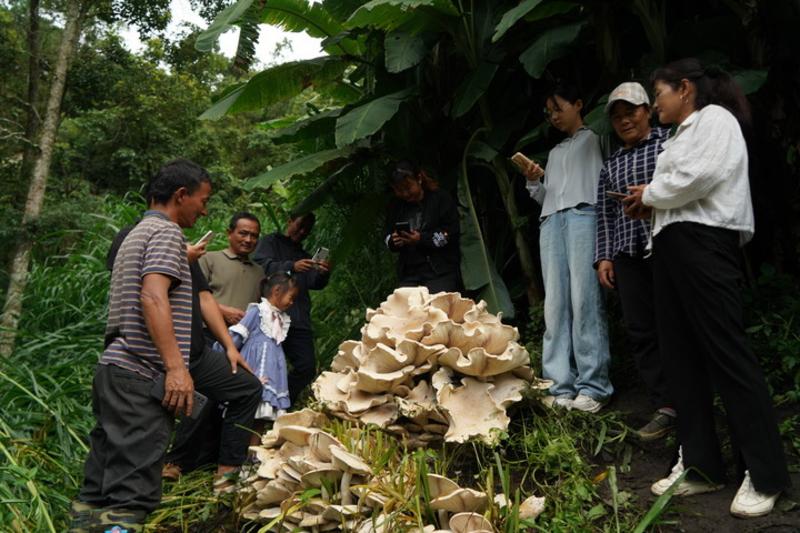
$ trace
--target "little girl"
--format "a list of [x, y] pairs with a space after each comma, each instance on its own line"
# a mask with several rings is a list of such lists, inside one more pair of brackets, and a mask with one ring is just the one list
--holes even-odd
[[262, 400], [255, 414], [255, 430], [258, 434], [253, 436], [251, 444], [258, 444], [265, 420], [274, 420], [288, 409], [290, 405], [285, 354], [281, 344], [286, 337], [290, 327], [290, 318], [285, 311], [291, 306], [298, 292], [296, 281], [289, 272], [278, 272], [263, 279], [261, 283], [261, 302], [249, 304], [245, 315], [240, 322], [228, 328], [233, 340], [243, 357], [263, 383]]

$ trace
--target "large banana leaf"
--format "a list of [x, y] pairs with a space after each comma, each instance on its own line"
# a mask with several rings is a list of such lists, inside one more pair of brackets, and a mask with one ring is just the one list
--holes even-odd
[[458, 181], [458, 189], [460, 225], [461, 274], [464, 285], [467, 290], [480, 290], [479, 297], [487, 302], [489, 311], [494, 313], [502, 312], [505, 317], [514, 318], [515, 312], [508, 290], [487, 250], [472, 200], [466, 173], [463, 171]]
[[744, 93], [747, 95], [757, 92], [766, 81], [768, 74], [768, 70], [743, 70], [734, 74], [733, 77]]
[[395, 31], [387, 34], [384, 41], [385, 57], [385, 61], [386, 69], [392, 73], [397, 73], [407, 69], [416, 65], [423, 59], [427, 51], [424, 39], [421, 36], [404, 32]]
[[524, 0], [513, 8], [505, 13], [498, 24], [497, 24], [495, 32], [492, 38], [492, 42], [496, 42], [519, 20], [540, 4], [542, 0]]
[[575, 40], [585, 22], [578, 22], [572, 24], [556, 27], [546, 31], [519, 57], [527, 73], [534, 78], [540, 78], [548, 64], [553, 60], [565, 55], [571, 45]]
[[336, 119], [341, 113], [342, 109], [338, 108], [324, 111], [305, 119], [296, 121], [292, 124], [281, 128], [273, 134], [272, 141], [277, 144], [292, 142], [296, 142], [301, 140], [317, 138], [333, 134], [335, 127]]
[[342, 147], [375, 133], [389, 120], [396, 114], [402, 102], [414, 92], [413, 87], [377, 98], [365, 104], [351, 110], [337, 119], [335, 137], [337, 147]]
[[253, 2], [253, 0], [240, 0], [221, 11], [207, 29], [198, 36], [195, 45], [196, 49], [203, 52], [209, 52], [213, 50], [214, 45], [221, 34], [234, 27], [234, 23], [238, 21], [246, 12]]
[[285, 63], [265, 70], [255, 75], [246, 83], [229, 92], [202, 114], [199, 118], [216, 120], [229, 113], [258, 110], [275, 103], [294, 97], [308, 87], [328, 83], [341, 77], [348, 65], [339, 58], [327, 56], [308, 60]]
[[342, 179], [352, 179], [359, 171], [361, 166], [354, 162], [349, 162], [344, 164], [341, 168], [334, 172], [313, 191], [294, 207], [290, 210], [292, 214], [304, 214], [315, 210], [325, 202], [332, 191], [334, 185]]
[[579, 3], [561, 0], [549, 0], [538, 6], [525, 16], [525, 20], [528, 22], [535, 22], [559, 15], [566, 14], [574, 9], [582, 6]]
[[245, 184], [244, 188], [250, 190], [269, 187], [279, 180], [301, 175], [305, 175], [318, 169], [328, 162], [348, 157], [354, 150], [350, 147], [326, 150], [308, 155], [294, 160], [254, 177]]
[[456, 90], [451, 114], [454, 117], [462, 116], [470, 110], [478, 100], [487, 90], [498, 69], [498, 65], [493, 63], [486, 62], [482, 62], [462, 83]]
[[[309, 4], [308, 0], [268, 0], [262, 10], [261, 21], [266, 24], [277, 26], [286, 31], [295, 32], [303, 32], [312, 37], [324, 39], [330, 39], [341, 34], [343, 30], [342, 24], [331, 15], [323, 4], [319, 3]], [[359, 52], [359, 47], [353, 40], [342, 38], [329, 41], [324, 47], [331, 54], [342, 53], [354, 55]]]
[[415, 33], [436, 26], [439, 22], [439, 17], [459, 17], [459, 12], [449, 0], [373, 0], [361, 6], [344, 24], [349, 28], [371, 27], [391, 31], [400, 28]]

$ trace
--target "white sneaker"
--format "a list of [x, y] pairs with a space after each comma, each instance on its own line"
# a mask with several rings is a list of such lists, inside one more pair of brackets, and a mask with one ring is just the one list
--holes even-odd
[[559, 397], [548, 395], [542, 398], [542, 403], [547, 407], [554, 409], [560, 409], [558, 408], [569, 410], [572, 408], [572, 404], [573, 400], [569, 398], [565, 397]]
[[605, 405], [605, 402], [598, 401], [586, 395], [580, 394], [572, 401], [572, 408], [585, 412], [596, 413]]
[[742, 518], [757, 517], [766, 515], [771, 512], [781, 492], [770, 495], [756, 491], [751, 481], [749, 471], [746, 471], [744, 479], [733, 500], [730, 509], [732, 515]]
[[[676, 496], [688, 496], [716, 491], [722, 489], [723, 485], [700, 481], [688, 480], [684, 478], [676, 487], [673, 493]], [[679, 447], [679, 456], [678, 461], [673, 467], [668, 477], [659, 480], [651, 485], [651, 493], [657, 496], [663, 495], [678, 479], [685, 471], [682, 458], [682, 447]]]

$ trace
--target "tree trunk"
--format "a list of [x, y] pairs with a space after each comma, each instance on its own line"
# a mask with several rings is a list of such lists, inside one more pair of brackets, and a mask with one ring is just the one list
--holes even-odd
[[25, 132], [25, 144], [19, 176], [21, 180], [26, 180], [30, 174], [31, 162], [36, 154], [36, 147], [35, 138], [39, 127], [40, 119], [37, 109], [37, 104], [39, 96], [40, 76], [40, 55], [41, 50], [39, 28], [39, 0], [30, 0], [29, 9], [28, 48], [28, 73], [27, 118]]
[[12, 353], [17, 330], [19, 316], [22, 308], [22, 299], [27, 282], [33, 236], [28, 233], [39, 217], [43, 202], [60, 116], [60, 110], [70, 58], [75, 50], [80, 34], [82, 18], [81, 3], [76, 0], [72, 0], [67, 3], [66, 14], [66, 23], [59, 48], [57, 61], [51, 84], [44, 121], [39, 142], [39, 153], [35, 161], [24, 212], [21, 231], [22, 235], [13, 257], [9, 274], [9, 284], [0, 324], [0, 355], [8, 356]]

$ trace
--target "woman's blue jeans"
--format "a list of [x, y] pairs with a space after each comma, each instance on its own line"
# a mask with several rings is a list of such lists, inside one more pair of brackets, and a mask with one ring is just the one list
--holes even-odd
[[545, 331], [542, 356], [543, 377], [555, 381], [549, 392], [556, 397], [574, 398], [579, 393], [600, 401], [606, 400], [614, 392], [609, 377], [609, 355], [607, 327], [601, 290], [593, 265], [596, 233], [596, 214], [594, 206], [586, 205], [560, 211], [547, 216], [540, 224], [540, 255], [545, 288]]

